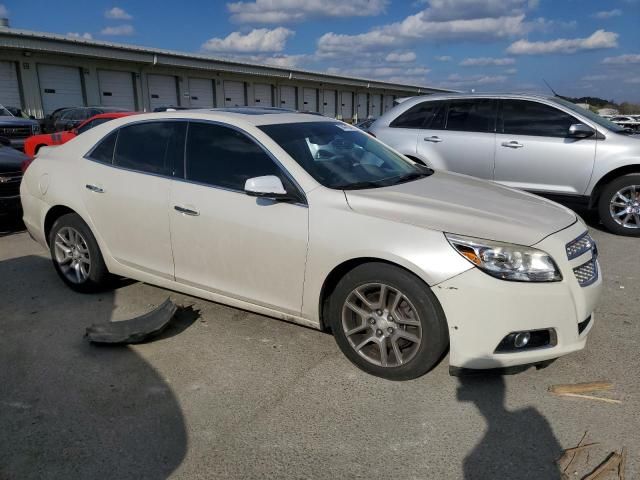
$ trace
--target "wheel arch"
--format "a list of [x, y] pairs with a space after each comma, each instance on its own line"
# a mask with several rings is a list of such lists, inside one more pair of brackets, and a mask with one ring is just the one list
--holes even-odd
[[595, 185], [590, 196], [589, 203], [589, 208], [593, 208], [597, 206], [601, 194], [606, 185], [617, 178], [629, 174], [636, 173], [640, 173], [640, 164], [630, 164], [615, 169], [607, 173], [600, 178]]
[[361, 265], [369, 263], [383, 263], [405, 271], [411, 274], [424, 284], [427, 288], [431, 287], [416, 272], [400, 264], [383, 258], [366, 256], [349, 259], [344, 261], [333, 268], [326, 277], [321, 287], [318, 308], [320, 327], [321, 331], [329, 331], [328, 322], [324, 321], [325, 313], [328, 307], [329, 299], [331, 295], [338, 283], [348, 272]]
[[[82, 218], [82, 217], [78, 212], [67, 206], [63, 205], [55, 205], [48, 210], [45, 216], [43, 228], [46, 244], [49, 245], [49, 236], [54, 223], [59, 218], [64, 215], [72, 213], [78, 215]], [[87, 225], [86, 220], [82, 219]]]

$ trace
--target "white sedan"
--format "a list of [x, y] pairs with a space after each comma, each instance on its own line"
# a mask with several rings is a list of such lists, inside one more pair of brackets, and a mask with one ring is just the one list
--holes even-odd
[[596, 247], [581, 220], [568, 209], [539, 197], [466, 176], [431, 170], [413, 162], [358, 129], [330, 118], [265, 109], [242, 108], [168, 112], [131, 116], [102, 124], [56, 149], [44, 149], [27, 170], [21, 188], [25, 224], [33, 238], [50, 251], [55, 269], [68, 287], [85, 293], [109, 287], [114, 274], [320, 329], [331, 329], [341, 350], [355, 365], [372, 374], [395, 380], [413, 379], [435, 367], [449, 347], [451, 367], [480, 369], [543, 362], [583, 348], [594, 320], [593, 313], [602, 286]]

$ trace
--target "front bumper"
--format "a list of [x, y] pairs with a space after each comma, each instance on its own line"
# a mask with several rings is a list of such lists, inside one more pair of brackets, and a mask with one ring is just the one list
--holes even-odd
[[[602, 278], [601, 271], [596, 281], [587, 286], [581, 287], [572, 269], [591, 259], [592, 251], [586, 252], [576, 259], [568, 260], [565, 245], [585, 232], [586, 227], [579, 221], [568, 228], [548, 237], [534, 246], [552, 255], [562, 272], [563, 280], [559, 282], [538, 283], [513, 282], [496, 279], [475, 268], [461, 274], [433, 287], [433, 291], [440, 301], [448, 321], [450, 341], [450, 363], [451, 367], [477, 369], [501, 368], [541, 362], [559, 357], [584, 348], [588, 334], [594, 323], [593, 313], [602, 288]], [[540, 330], [552, 328], [555, 335], [555, 344], [538, 348], [517, 350], [503, 353], [494, 352], [502, 339], [512, 332]], [[586, 320], [590, 315], [591, 320], [585, 329], [579, 332], [578, 324]]]
[[19, 195], [15, 196], [5, 197], [0, 197], [0, 215], [15, 215], [21, 213], [21, 205], [20, 196]]

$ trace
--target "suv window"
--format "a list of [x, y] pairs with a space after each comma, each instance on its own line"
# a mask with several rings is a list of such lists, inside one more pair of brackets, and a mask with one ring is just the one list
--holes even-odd
[[413, 106], [390, 123], [390, 127], [401, 128], [443, 129], [444, 120], [444, 102], [440, 101], [426, 101]]
[[147, 122], [130, 125], [120, 128], [114, 155], [114, 165], [142, 172], [163, 175], [170, 175], [174, 172], [181, 177], [183, 160], [184, 142], [187, 122], [165, 121]]
[[113, 160], [113, 155], [117, 137], [119, 132], [114, 131], [102, 140], [93, 150], [88, 156], [91, 159], [102, 163], [111, 164]]
[[502, 112], [501, 116], [502, 132], [506, 134], [542, 136], [551, 137], [567, 137], [571, 125], [580, 122], [570, 115], [556, 108], [536, 102], [524, 100], [504, 100], [502, 103]]
[[453, 100], [449, 102], [446, 126], [447, 130], [471, 132], [493, 132], [495, 128], [495, 104], [494, 100], [488, 99], [468, 99], [466, 100]]
[[234, 129], [219, 125], [206, 123], [190, 122], [189, 126], [186, 151], [186, 179], [209, 185], [222, 187], [234, 190], [243, 191], [247, 179], [254, 177], [268, 175], [275, 175], [284, 180], [281, 170], [259, 145], [244, 134]]

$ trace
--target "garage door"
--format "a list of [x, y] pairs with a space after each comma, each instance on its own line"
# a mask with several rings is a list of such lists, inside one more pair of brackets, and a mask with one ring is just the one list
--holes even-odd
[[358, 93], [356, 97], [357, 101], [356, 110], [358, 121], [364, 121], [367, 117], [367, 93]]
[[189, 86], [190, 106], [194, 108], [211, 108], [215, 106], [214, 95], [214, 83], [212, 79], [194, 78], [188, 78]]
[[375, 118], [379, 117], [381, 114], [381, 109], [382, 95], [378, 94], [371, 94], [370, 97], [370, 102], [369, 115]]
[[224, 87], [225, 107], [243, 106], [247, 105], [246, 101], [245, 92], [245, 86], [244, 82], [232, 81], [224, 80]]
[[383, 113], [385, 113], [385, 112], [393, 107], [393, 95], [385, 95], [383, 98]]
[[268, 84], [260, 84], [256, 83], [254, 86], [254, 101], [256, 106], [271, 107], [273, 106], [272, 93], [272, 85]]
[[156, 107], [178, 106], [177, 80], [175, 76], [149, 74], [147, 82], [148, 84], [150, 109], [153, 111]]
[[323, 98], [323, 106], [322, 113], [326, 115], [336, 117], [336, 90], [322, 90]]
[[353, 92], [341, 92], [341, 113], [343, 121], [351, 121], [353, 114]]
[[102, 70], [98, 70], [98, 77], [100, 93], [100, 99], [101, 105], [106, 106], [127, 109], [132, 111], [136, 109], [136, 105], [133, 80], [133, 74], [129, 72]]
[[16, 66], [16, 63], [12, 62], [5, 62], [3, 60], [0, 64], [0, 104], [7, 106], [21, 107], [20, 95], [18, 81]]
[[280, 86], [280, 105], [282, 108], [297, 109], [296, 94], [296, 88], [291, 86]]
[[317, 104], [317, 90], [312, 88], [303, 88], [303, 102], [304, 106], [302, 110], [317, 112], [318, 111]]
[[37, 66], [43, 109], [45, 114], [49, 114], [58, 108], [67, 107], [76, 107], [85, 105], [79, 68], [73, 67], [41, 64]]

